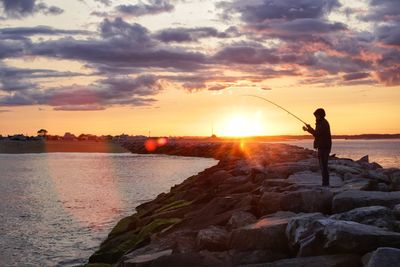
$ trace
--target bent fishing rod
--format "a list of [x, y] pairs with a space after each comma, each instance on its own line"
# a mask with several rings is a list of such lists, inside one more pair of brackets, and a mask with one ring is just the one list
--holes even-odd
[[253, 95], [244, 95], [242, 96], [253, 97], [258, 98], [263, 100], [281, 109], [285, 111], [289, 114], [293, 116], [295, 118], [300, 121], [305, 125], [307, 126], [309, 125], [297, 116], [283, 107], [278, 104], [271, 101], [265, 98], [259, 96]]

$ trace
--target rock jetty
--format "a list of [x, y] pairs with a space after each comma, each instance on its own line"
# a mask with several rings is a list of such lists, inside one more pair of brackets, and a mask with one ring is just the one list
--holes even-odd
[[[136, 213], [119, 221], [89, 260], [88, 266], [149, 267], [223, 267], [237, 266], [256, 267], [313, 267], [400, 266], [400, 169], [394, 168], [385, 169], [376, 163], [370, 163], [367, 156], [357, 161], [332, 156], [329, 162], [331, 178], [331, 188], [321, 187], [321, 179], [317, 160], [314, 151], [284, 144], [228, 142], [190, 142], [180, 141], [164, 144], [150, 152], [172, 155], [210, 157], [218, 159], [218, 164], [186, 179], [183, 183], [173, 186], [169, 193], [162, 193], [155, 199], [136, 208]], [[124, 146], [134, 153], [150, 153], [142, 143], [129, 143]]]

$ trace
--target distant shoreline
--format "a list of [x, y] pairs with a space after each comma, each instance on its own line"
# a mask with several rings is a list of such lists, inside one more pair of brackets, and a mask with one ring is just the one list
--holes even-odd
[[[17, 154], [40, 153], [64, 152], [67, 153], [75, 152], [80, 153], [127, 153], [129, 151], [117, 142], [108, 141], [70, 140], [48, 140], [44, 141], [32, 140], [23, 141], [5, 140], [0, 140], [0, 154]], [[235, 142], [239, 141], [256, 142], [280, 142], [302, 140], [311, 140], [314, 138], [309, 135], [284, 135], [280, 136], [271, 136], [249, 137], [217, 137], [213, 138], [207, 137], [175, 137], [169, 138], [170, 142], [178, 141], [193, 142], [197, 142], [201, 141], [206, 142]], [[336, 135], [332, 136], [333, 139], [354, 140], [387, 140], [400, 139], [400, 134], [395, 134], [391, 135], [387, 134], [366, 134], [364, 135]], [[133, 143], [144, 143], [145, 140], [134, 140]], [[127, 141], [128, 144], [133, 141]]]
[[40, 153], [63, 152], [70, 152], [93, 153], [124, 153], [130, 152], [118, 144], [113, 142], [105, 141], [98, 141], [100, 142], [92, 141], [20, 141], [0, 140], [0, 154], [17, 154]]

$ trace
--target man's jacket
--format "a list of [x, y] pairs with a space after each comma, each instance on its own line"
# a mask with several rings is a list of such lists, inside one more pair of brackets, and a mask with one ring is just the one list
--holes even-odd
[[325, 118], [321, 118], [323, 119], [318, 119], [316, 122], [316, 126], [315, 130], [311, 128], [309, 131], [314, 137], [314, 148], [329, 149], [330, 151], [332, 144], [330, 126], [328, 122]]

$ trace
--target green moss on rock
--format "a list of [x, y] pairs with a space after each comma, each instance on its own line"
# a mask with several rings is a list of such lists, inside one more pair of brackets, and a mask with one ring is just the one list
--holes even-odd
[[178, 218], [169, 218], [167, 219], [156, 219], [141, 228], [133, 230], [117, 236], [114, 238], [109, 238], [103, 243], [98, 251], [89, 258], [89, 263], [115, 263], [126, 253], [138, 247], [150, 238], [151, 234], [158, 232], [170, 226], [180, 222], [182, 220]]
[[159, 213], [173, 210], [184, 207], [191, 205], [192, 203], [191, 201], [181, 200], [177, 200], [162, 207], [155, 211], [155, 213]]
[[111, 231], [108, 236], [109, 238], [112, 237], [116, 236], [129, 231], [130, 230], [135, 229], [138, 221], [138, 217], [137, 214], [135, 214], [128, 217], [126, 217], [120, 220], [117, 224]]

